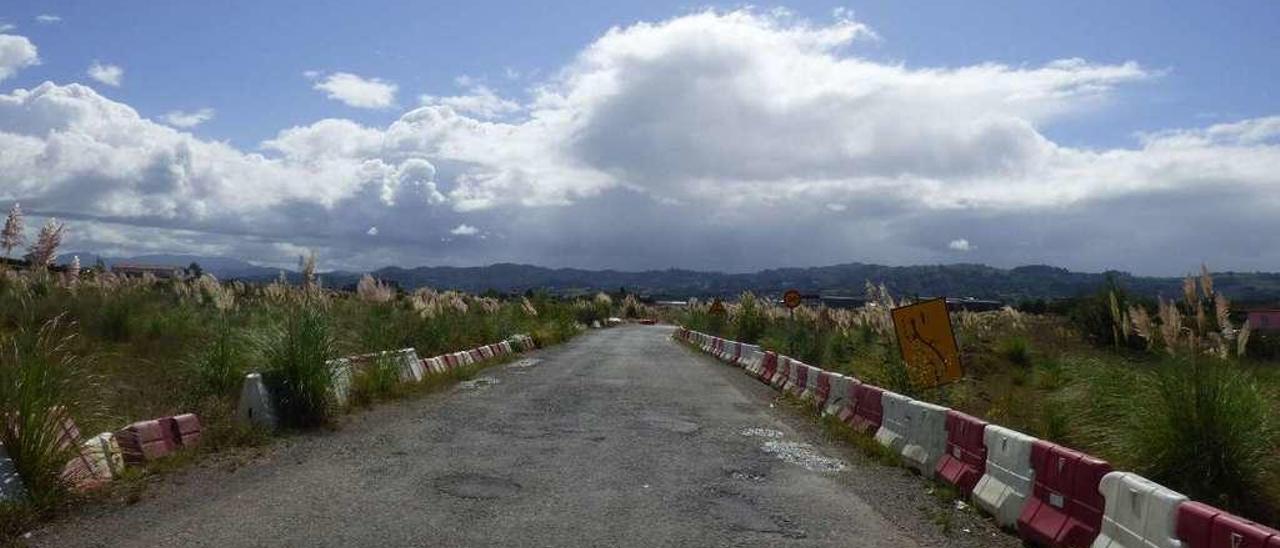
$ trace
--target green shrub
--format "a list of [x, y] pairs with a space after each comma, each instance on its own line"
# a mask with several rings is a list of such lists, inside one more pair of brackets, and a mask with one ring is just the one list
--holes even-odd
[[390, 354], [380, 354], [371, 363], [355, 372], [351, 392], [351, 402], [355, 405], [366, 405], [385, 398], [393, 394], [400, 381], [400, 371], [398, 361]]
[[1252, 516], [1275, 515], [1266, 495], [1276, 462], [1277, 424], [1272, 415], [1276, 405], [1257, 385], [1251, 375], [1232, 363], [1201, 357], [1197, 359], [1171, 360], [1150, 370], [1131, 373], [1113, 370], [1108, 374], [1095, 371], [1086, 376], [1091, 394], [1088, 412], [1102, 446], [1134, 470], [1189, 497]]
[[287, 306], [283, 317], [266, 334], [260, 342], [261, 350], [267, 369], [264, 373], [264, 379], [272, 393], [280, 420], [284, 426], [303, 428], [314, 427], [325, 423], [330, 419], [333, 408], [330, 391], [333, 381], [333, 372], [327, 362], [337, 356], [336, 342], [328, 314], [322, 303], [308, 296]]
[[239, 388], [248, 367], [249, 358], [246, 351], [246, 342], [224, 316], [215, 324], [213, 336], [206, 345], [199, 349], [188, 361], [189, 368], [195, 377], [195, 392], [200, 395], [214, 395], [233, 396]]
[[1032, 363], [1032, 356], [1031, 343], [1026, 337], [1018, 336], [1013, 336], [1002, 340], [997, 348], [997, 353], [1012, 364], [1024, 369], [1029, 368]]

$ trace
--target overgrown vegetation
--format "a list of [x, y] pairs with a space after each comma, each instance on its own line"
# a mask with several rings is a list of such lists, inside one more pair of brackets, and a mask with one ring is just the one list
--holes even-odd
[[[203, 424], [202, 451], [262, 442], [262, 433], [235, 423], [234, 411], [244, 373], [263, 372], [275, 400], [284, 427], [309, 428], [331, 422], [341, 410], [333, 399], [331, 358], [410, 347], [424, 358], [499, 341], [517, 333], [528, 333], [541, 345], [555, 344], [579, 332], [583, 309], [608, 317], [613, 303], [587, 299], [565, 300], [542, 294], [486, 297], [421, 289], [407, 294], [373, 279], [360, 285], [354, 294], [323, 289], [312, 258], [303, 262], [303, 285], [223, 283], [212, 277], [126, 278], [100, 269], [0, 270], [0, 416], [13, 417], [0, 432], [0, 438], [27, 486], [27, 503], [0, 509], [0, 538], [8, 538], [66, 497], [68, 486], [60, 475], [76, 447], [60, 441], [62, 418], [71, 419], [85, 435], [118, 429], [133, 421], [188, 412], [199, 413]], [[353, 403], [366, 403], [395, 396], [396, 364], [360, 369], [353, 380]], [[413, 390], [426, 390], [474, 373], [469, 368], [431, 377]]]
[[913, 386], [899, 355], [889, 310], [900, 305], [883, 286], [867, 283], [867, 306], [854, 310], [799, 307], [793, 313], [745, 293], [738, 303], [727, 303], [724, 317], [709, 314], [708, 304], [694, 301], [678, 320], [689, 328], [736, 340], [759, 341], [762, 347], [920, 399], [939, 403], [1045, 439], [1081, 449], [1111, 461], [1117, 468], [1134, 471], [1194, 498], [1264, 522], [1276, 523], [1280, 504], [1280, 424], [1276, 421], [1278, 376], [1274, 354], [1265, 351], [1271, 338], [1233, 320], [1230, 303], [1214, 289], [1213, 277], [1205, 270], [1185, 280], [1179, 298], [1148, 301], [1131, 297], [1113, 277], [1091, 294], [1063, 304], [1043, 302], [1034, 315], [1011, 308], [990, 312], [953, 311], [952, 316], [966, 371], [964, 380], [933, 390]]

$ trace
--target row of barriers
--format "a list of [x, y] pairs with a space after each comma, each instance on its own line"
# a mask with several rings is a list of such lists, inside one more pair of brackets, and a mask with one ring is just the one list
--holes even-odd
[[1115, 470], [1104, 460], [937, 405], [917, 400], [756, 347], [679, 327], [674, 337], [744, 370], [766, 384], [810, 402], [825, 415], [830, 415], [902, 456], [902, 463], [926, 477], [952, 485], [1004, 528], [1016, 530], [1021, 538], [1035, 545], [1055, 547], [1138, 548], [1280, 548], [1280, 532], [1186, 497], [1133, 473]]
[[[351, 387], [356, 373], [381, 361], [391, 361], [397, 368], [401, 382], [421, 382], [430, 374], [436, 375], [445, 374], [452, 370], [490, 360], [536, 349], [537, 345], [530, 335], [517, 334], [504, 341], [424, 359], [420, 359], [413, 348], [344, 357], [327, 362], [332, 371], [333, 382], [330, 388], [330, 393], [336, 403], [345, 407], [349, 400]], [[269, 392], [260, 373], [250, 373], [244, 380], [237, 410], [237, 419], [244, 423], [274, 429], [279, 425]]]
[[[99, 487], [119, 476], [127, 466], [141, 466], [184, 449], [196, 447], [200, 443], [202, 428], [199, 416], [189, 413], [134, 422], [114, 432], [104, 432], [84, 440], [76, 424], [64, 410], [58, 409], [49, 417], [58, 433], [57, 446], [75, 456], [63, 468], [62, 477], [77, 490], [85, 491]], [[390, 359], [397, 365], [402, 382], [420, 382], [429, 374], [443, 374], [460, 367], [536, 349], [536, 342], [528, 335], [518, 334], [506, 340], [469, 350], [419, 360], [413, 348], [347, 357], [328, 362], [333, 371], [332, 395], [337, 403], [345, 405], [348, 399], [354, 372], [381, 359]], [[246, 375], [238, 405], [238, 418], [244, 422], [275, 428], [276, 418], [270, 396], [259, 373]], [[16, 466], [4, 447], [0, 444], [0, 503], [26, 499], [27, 493]]]
[[[170, 455], [182, 449], [196, 447], [200, 441], [202, 427], [198, 416], [190, 413], [135, 422], [113, 432], [103, 432], [87, 439], [83, 438], [75, 422], [63, 408], [57, 408], [52, 411], [47, 419], [57, 433], [55, 443], [57, 450], [73, 455], [62, 469], [61, 476], [76, 491], [87, 491], [100, 487], [120, 476], [126, 466], [142, 466], [150, 462]], [[26, 489], [14, 463], [4, 447], [0, 444], [0, 502], [16, 502], [26, 498]]]

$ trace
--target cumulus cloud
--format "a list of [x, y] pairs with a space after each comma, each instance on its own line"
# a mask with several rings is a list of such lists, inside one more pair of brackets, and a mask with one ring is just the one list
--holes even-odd
[[103, 84], [115, 87], [119, 87], [122, 83], [124, 73], [124, 69], [119, 66], [111, 64], [103, 64], [95, 60], [92, 65], [87, 69], [86, 74], [91, 78]]
[[320, 78], [319, 72], [307, 71], [311, 76], [320, 79], [313, 85], [314, 89], [326, 92], [329, 98], [340, 101], [352, 107], [370, 109], [382, 109], [394, 106], [395, 98], [398, 88], [396, 84], [376, 78], [364, 78], [354, 74], [343, 72], [336, 72]]
[[518, 112], [522, 109], [518, 103], [498, 96], [493, 90], [483, 85], [472, 85], [466, 94], [461, 95], [440, 97], [429, 95], [421, 95], [420, 102], [424, 105], [437, 105], [446, 106], [460, 113], [474, 116], [483, 119], [492, 119]]
[[163, 120], [169, 125], [180, 128], [192, 128], [211, 120], [215, 114], [214, 108], [202, 108], [195, 111], [190, 112], [178, 110], [168, 112], [163, 116]]
[[[0, 34], [0, 82], [12, 76], [22, 69], [39, 63], [39, 59], [36, 46], [25, 37], [13, 35]], [[12, 29], [11, 25], [0, 24], [0, 33]]]
[[39, 14], [34, 18], [38, 23], [49, 24], [60, 22], [63, 20], [60, 16], [52, 14]]
[[[1273, 269], [1280, 242], [1267, 236], [1280, 228], [1280, 116], [1241, 120], [1198, 128], [1152, 128], [1128, 148], [1080, 148], [1053, 142], [1044, 130], [1077, 113], [1117, 107], [1115, 88], [1160, 77], [1137, 62], [1100, 63], [1070, 58], [1038, 65], [986, 63], [946, 68], [877, 63], [857, 53], [876, 34], [843, 12], [834, 20], [813, 23], [785, 13], [744, 11], [702, 13], [609, 29], [549, 77], [532, 84], [528, 101], [502, 98], [473, 79], [459, 83], [465, 94], [433, 96], [383, 128], [332, 118], [282, 130], [255, 150], [241, 150], [142, 119], [133, 109], [82, 86], [48, 84], [0, 96], [0, 201], [19, 199], [25, 206], [84, 224], [86, 241], [117, 249], [133, 241], [159, 241], [183, 251], [212, 249], [267, 262], [315, 247], [331, 266], [366, 269], [384, 264], [523, 262], [591, 267], [640, 268], [675, 266], [735, 270], [854, 261], [909, 263], [951, 261], [959, 250], [970, 260], [1008, 266], [1044, 262], [1079, 268], [1178, 273], [1188, 268], [1186, 257], [1236, 269]], [[327, 85], [345, 76], [314, 74], [317, 88], [369, 107], [394, 105], [395, 85], [348, 74], [358, 85]], [[381, 94], [362, 92], [339, 96], [368, 82], [390, 87]]]

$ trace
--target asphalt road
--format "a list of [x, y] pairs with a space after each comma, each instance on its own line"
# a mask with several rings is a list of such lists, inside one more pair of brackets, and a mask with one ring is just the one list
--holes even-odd
[[783, 404], [774, 405], [775, 392], [739, 372], [671, 341], [669, 327], [627, 326], [588, 333], [564, 345], [530, 354], [530, 362], [499, 365], [482, 372], [480, 379], [447, 391], [384, 405], [351, 417], [336, 431], [285, 438], [245, 463], [219, 457], [162, 478], [137, 502], [98, 504], [35, 533], [27, 541], [38, 546], [948, 546], [1018, 546], [1017, 542], [972, 514], [929, 496], [927, 483], [900, 470], [874, 464], [846, 445], [826, 440], [812, 421]]

